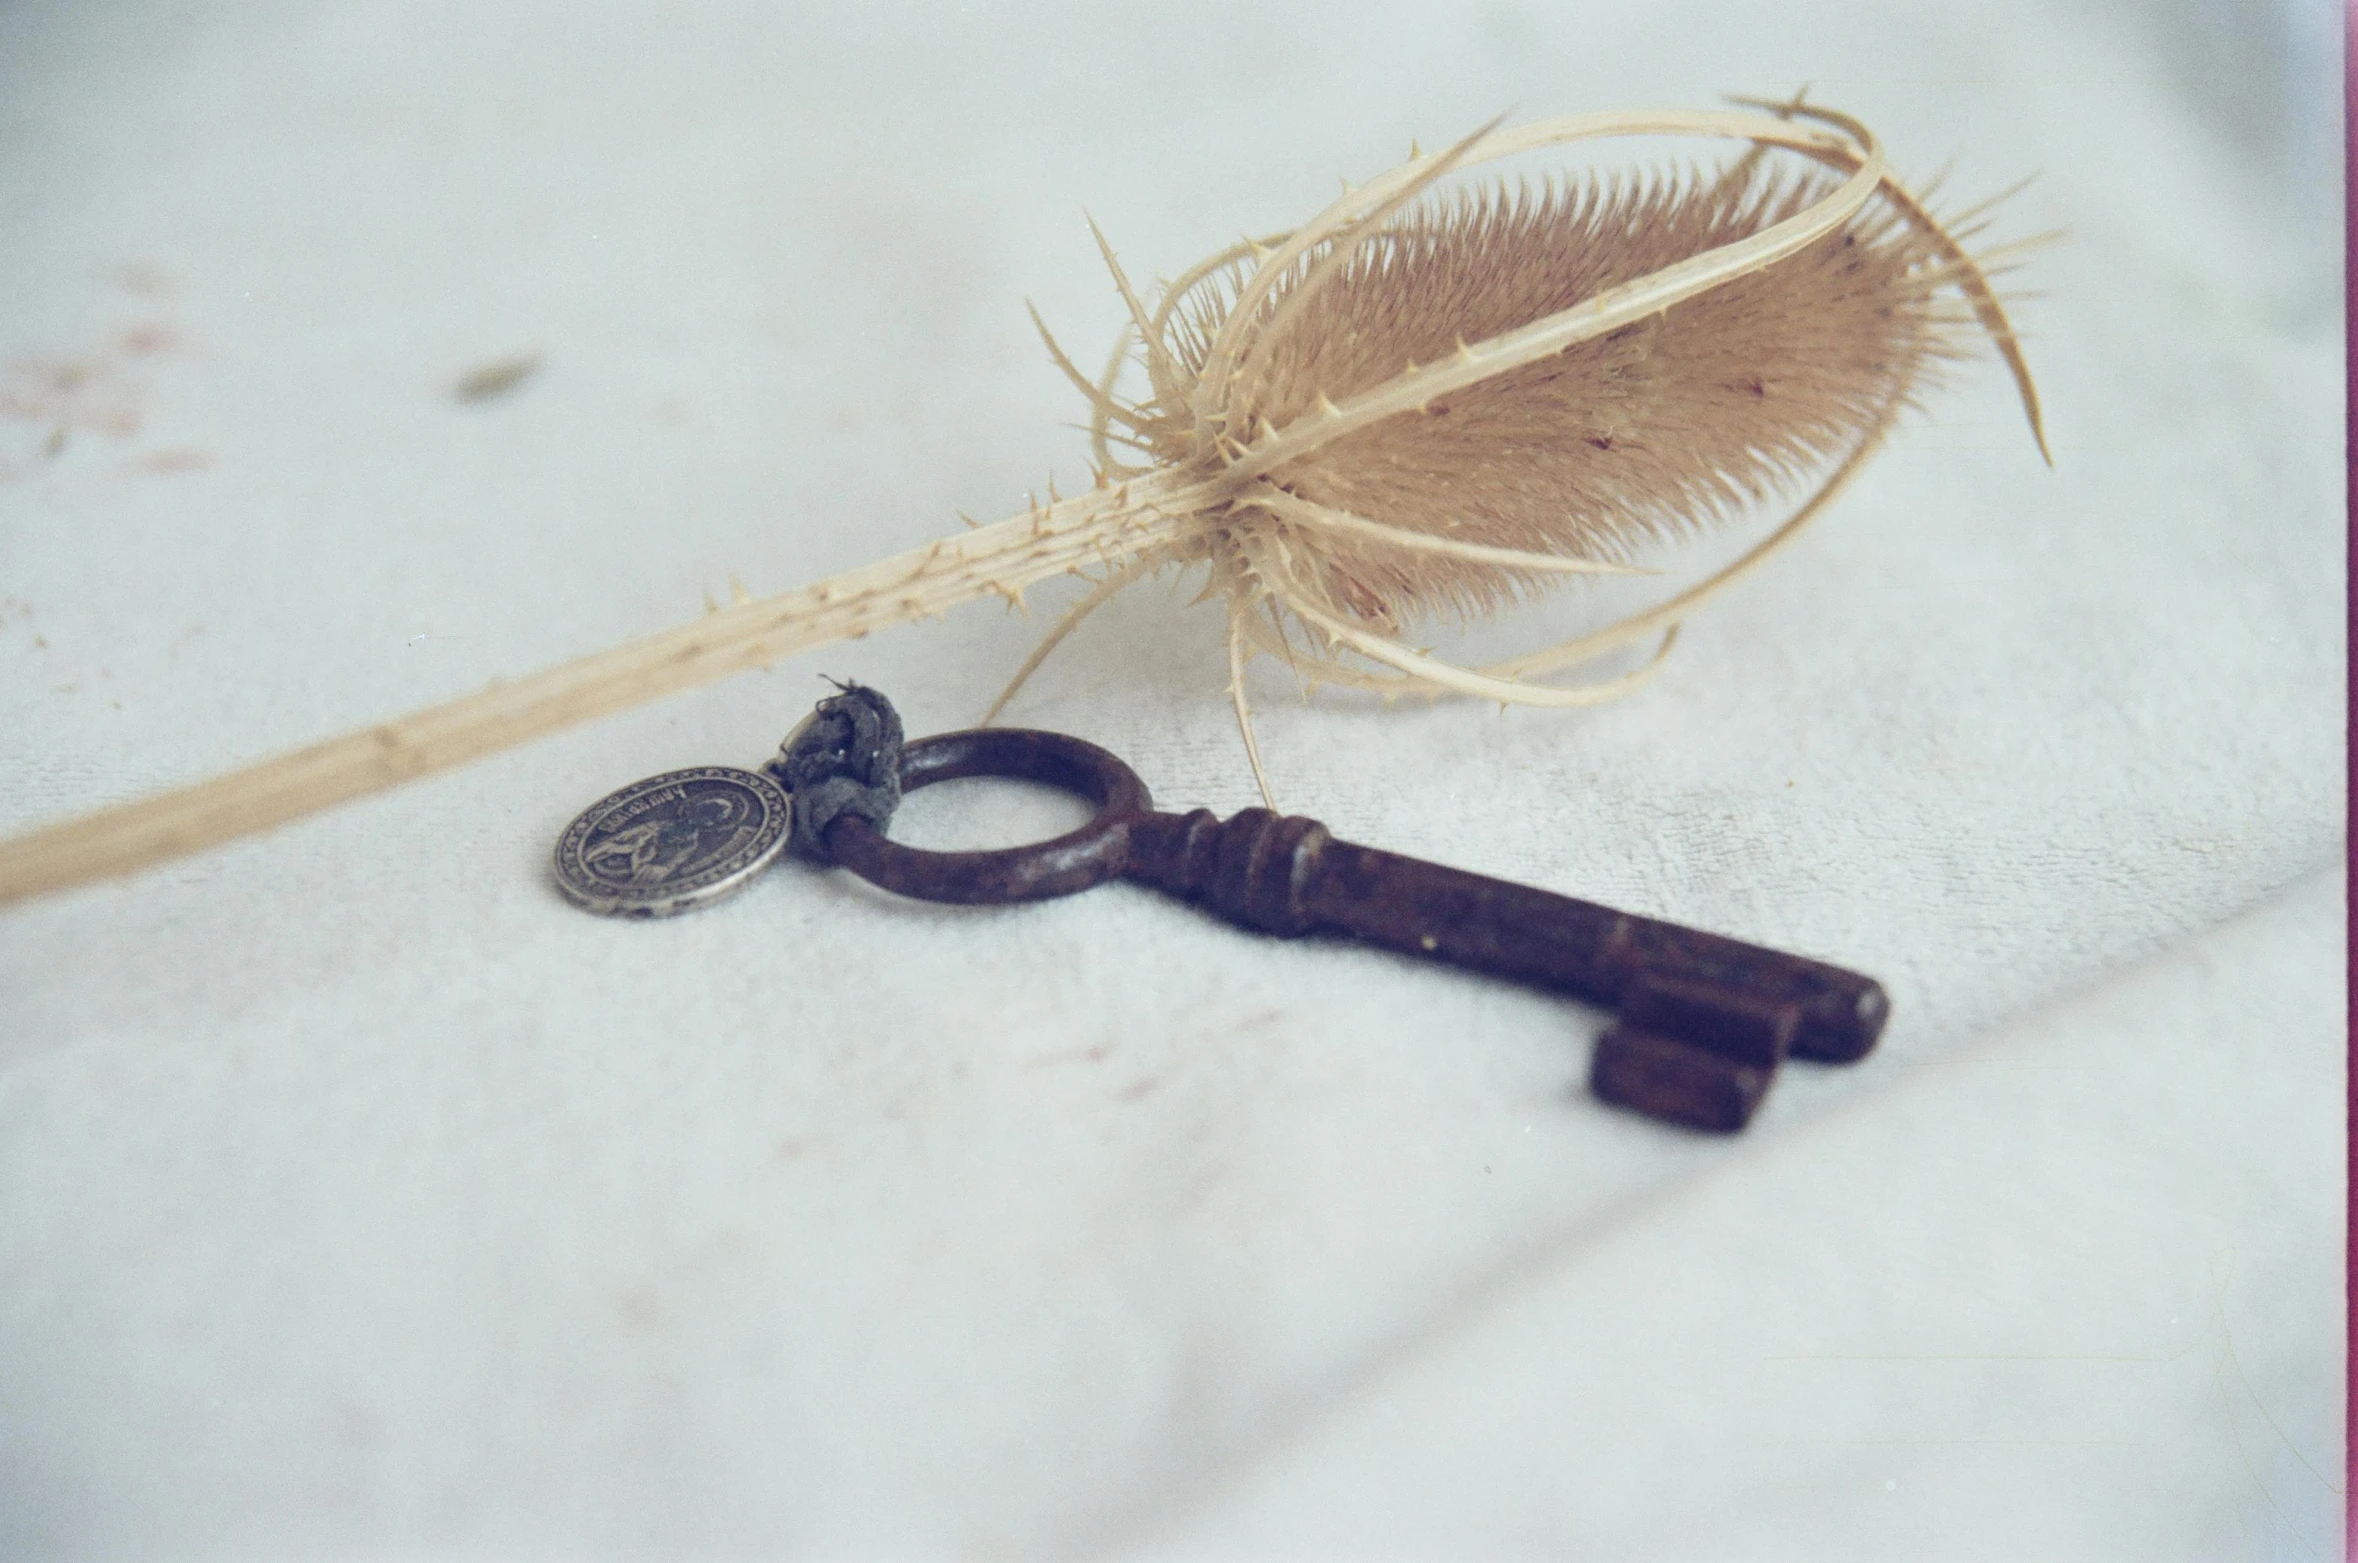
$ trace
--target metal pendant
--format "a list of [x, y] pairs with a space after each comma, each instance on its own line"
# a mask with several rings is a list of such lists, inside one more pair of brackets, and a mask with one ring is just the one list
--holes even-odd
[[609, 794], [576, 817], [558, 842], [554, 864], [557, 887], [575, 906], [604, 915], [632, 918], [668, 917], [722, 900], [746, 886], [775, 860], [787, 842], [792, 818], [788, 796], [769, 776], [732, 767], [710, 765], [653, 776]]

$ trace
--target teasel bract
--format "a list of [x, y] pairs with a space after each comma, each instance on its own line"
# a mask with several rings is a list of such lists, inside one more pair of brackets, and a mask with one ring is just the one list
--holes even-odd
[[[2020, 249], [1966, 251], [1985, 207], [1941, 221], [1896, 178], [1864, 125], [1798, 99], [1712, 112], [1609, 113], [1482, 131], [1347, 191], [1298, 230], [1242, 242], [1189, 269], [1147, 302], [1103, 249], [1129, 319], [1102, 374], [1085, 375], [1041, 328], [1051, 354], [1089, 400], [1093, 487], [801, 589], [709, 613], [698, 621], [208, 781], [0, 842], [0, 900], [140, 868], [710, 680], [995, 594], [1015, 604], [1040, 580], [1096, 571], [1095, 585], [1018, 672], [1010, 694], [1082, 617], [1123, 587], [1159, 569], [1201, 564], [1226, 611], [1230, 690], [1255, 777], [1268, 792], [1243, 693], [1247, 659], [1273, 653], [1309, 682], [1564, 707], [1623, 694], [1668, 650], [1685, 615], [1792, 539], [1847, 483], [1978, 332], [2008, 365], [2043, 455], [2037, 394], [1990, 278]], [[1736, 561], [1657, 604], [1577, 639], [1486, 667], [1457, 666], [1414, 648], [1403, 633], [1424, 616], [1486, 616], [1567, 575], [1627, 572], [1646, 544], [1687, 535], [1783, 499], [1795, 509]], [[1603, 137], [1712, 137], [1745, 149], [1715, 170], [1437, 188], [1448, 176], [1498, 159]], [[1652, 660], [1615, 678], [1555, 684], [1544, 677], [1652, 641]]]

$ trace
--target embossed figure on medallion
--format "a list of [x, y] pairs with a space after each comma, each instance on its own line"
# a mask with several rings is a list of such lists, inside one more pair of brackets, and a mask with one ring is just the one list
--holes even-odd
[[754, 805], [742, 794], [714, 790], [692, 795], [684, 788], [662, 800], [652, 812], [620, 830], [590, 842], [582, 854], [587, 867], [601, 880], [633, 885], [661, 883], [737, 852], [754, 832]]

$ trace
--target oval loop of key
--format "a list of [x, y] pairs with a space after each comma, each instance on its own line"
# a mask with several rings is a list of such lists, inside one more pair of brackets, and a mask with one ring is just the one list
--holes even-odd
[[1152, 811], [1151, 797], [1139, 776], [1109, 751], [1068, 735], [1022, 729], [980, 729], [946, 734], [910, 743], [902, 750], [901, 785], [903, 793], [939, 782], [972, 777], [994, 777], [1034, 782], [1083, 796], [1097, 809], [1090, 822], [1057, 838], [1014, 848], [967, 852], [928, 851], [897, 844], [857, 816], [842, 816], [826, 829], [826, 844], [838, 863], [880, 887], [913, 898], [962, 904], [981, 904], [1054, 898], [1088, 889], [1122, 873], [1127, 865], [1129, 826]]

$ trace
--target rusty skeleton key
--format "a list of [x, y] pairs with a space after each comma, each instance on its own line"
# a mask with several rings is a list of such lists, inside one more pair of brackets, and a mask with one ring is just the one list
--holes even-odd
[[[822, 819], [805, 811], [843, 773], [851, 716], [799, 731], [770, 769], [795, 793], [797, 845], [898, 894], [935, 901], [985, 905], [1066, 896], [1120, 875], [1173, 892], [1246, 927], [1278, 935], [1337, 934], [1615, 1008], [1618, 1016], [1594, 1052], [1591, 1086], [1602, 1099], [1669, 1121], [1720, 1132], [1743, 1128], [1787, 1054], [1823, 1062], [1852, 1062], [1872, 1049], [1890, 1008], [1876, 981], [1832, 965], [1340, 840], [1316, 821], [1250, 808], [1224, 821], [1204, 809], [1183, 815], [1155, 812], [1143, 781], [1110, 752], [1067, 735], [1016, 729], [972, 729], [899, 745], [898, 721], [885, 704], [898, 776], [871, 776], [892, 795], [874, 808], [854, 802]], [[1028, 780], [1087, 796], [1097, 812], [1082, 828], [1036, 846], [949, 854], [896, 845], [879, 827], [903, 791], [950, 779], [985, 776]], [[875, 692], [854, 688], [820, 706], [820, 716]], [[884, 767], [873, 746], [850, 769]]]

